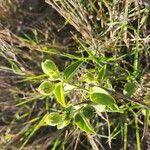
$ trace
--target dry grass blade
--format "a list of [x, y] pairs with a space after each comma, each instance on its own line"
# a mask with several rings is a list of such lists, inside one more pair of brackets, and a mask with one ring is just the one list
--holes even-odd
[[88, 40], [88, 39], [92, 39], [93, 38], [92, 31], [93, 33], [92, 28], [90, 24], [88, 16], [89, 16], [86, 11], [83, 5], [77, 0], [73, 1], [74, 0], [69, 1], [71, 0], [63, 1], [59, 0], [55, 0], [49, 1], [51, 0], [46, 0], [46, 4], [47, 3], [53, 6], [61, 15], [65, 17], [67, 21], [75, 27], [77, 31], [81, 33], [84, 38]]
[[[18, 149], [22, 145], [21, 149], [54, 149], [52, 150], [61, 149], [91, 149], [95, 150], [102, 149], [122, 149], [124, 140], [124, 149], [136, 149], [135, 142], [137, 137], [138, 150], [140, 145], [144, 147], [140, 140], [142, 131], [146, 137], [146, 143], [149, 142], [149, 133], [150, 97], [150, 30], [150, 4], [148, 0], [62, 0], [0, 0], [0, 135], [0, 149]], [[38, 87], [44, 83], [49, 83], [42, 88], [48, 92], [43, 94], [39, 92]], [[50, 59], [50, 65], [46, 65], [46, 73], [41, 64]], [[61, 101], [65, 101], [65, 108], [60, 105]], [[56, 69], [58, 73], [55, 75]]]

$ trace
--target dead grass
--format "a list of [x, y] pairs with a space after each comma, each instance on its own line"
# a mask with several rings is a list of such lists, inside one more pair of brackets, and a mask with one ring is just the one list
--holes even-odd
[[[45, 4], [41, 7], [30, 10], [28, 6], [23, 6], [19, 0], [5, 0], [0, 2], [0, 60], [0, 115], [1, 119], [0, 122], [0, 144], [2, 149], [13, 148], [19, 149], [24, 144], [24, 149], [44, 149], [57, 147], [69, 149], [90, 149], [103, 148], [102, 144], [107, 148], [112, 145], [114, 149], [119, 147], [122, 148], [122, 143], [116, 147], [115, 142], [119, 139], [128, 137], [129, 143], [124, 143], [124, 147], [136, 146], [135, 136], [129, 140], [130, 130], [136, 129], [136, 134], [142, 136], [142, 132], [145, 132], [150, 125], [143, 121], [143, 117], [146, 121], [148, 115], [143, 115], [143, 108], [128, 102], [119, 101], [119, 105], [126, 110], [125, 114], [119, 115], [112, 113], [107, 113], [96, 119], [97, 123], [92, 120], [96, 126], [102, 125], [99, 129], [105, 135], [110, 134], [106, 137], [97, 136], [87, 136], [70, 126], [63, 130], [56, 131], [55, 128], [47, 127], [42, 127], [31, 136], [32, 131], [38, 124], [43, 115], [57, 109], [61, 109], [51, 98], [47, 99], [41, 96], [37, 91], [37, 87], [45, 77], [40, 75], [42, 74], [41, 66], [41, 62], [50, 58], [62, 69], [72, 61], [81, 57], [85, 58], [89, 57], [90, 61], [87, 65], [82, 68], [77, 78], [77, 83], [81, 81], [81, 77], [88, 72], [96, 76], [100, 67], [104, 65], [108, 65], [108, 79], [98, 84], [107, 84], [112, 87], [119, 93], [123, 90], [123, 85], [128, 81], [134, 80], [138, 83], [139, 87], [134, 97], [143, 101], [144, 94], [149, 91], [150, 49], [150, 23], [149, 25], [150, 15], [149, 4], [145, 1], [127, 0], [111, 2], [104, 0], [100, 1], [90, 0], [46, 0], [47, 5]], [[84, 96], [79, 92], [74, 96], [70, 97], [76, 99]], [[128, 133], [123, 129], [127, 122], [129, 129]], [[135, 115], [139, 120], [135, 128]], [[139, 95], [142, 88], [143, 94]], [[116, 124], [116, 120], [121, 122]], [[90, 66], [90, 69], [86, 69]], [[83, 85], [81, 82], [79, 85]], [[135, 132], [131, 134], [135, 135]], [[146, 139], [146, 142], [150, 140]], [[60, 17], [57, 12], [61, 15]]]

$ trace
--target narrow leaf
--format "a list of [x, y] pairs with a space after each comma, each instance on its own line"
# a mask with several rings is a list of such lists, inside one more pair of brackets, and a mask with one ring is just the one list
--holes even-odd
[[90, 105], [86, 105], [86, 106], [82, 108], [82, 112], [85, 117], [88, 118], [92, 118], [95, 112], [94, 107]]
[[74, 120], [76, 125], [78, 126], [76, 127], [78, 127], [83, 131], [84, 131], [89, 134], [94, 134], [95, 133], [93, 129], [89, 123], [84, 116], [79, 114], [78, 112], [75, 116]]
[[62, 83], [58, 83], [55, 88], [54, 93], [55, 96], [58, 103], [60, 104], [64, 107], [66, 107], [66, 105], [64, 93], [64, 88]]
[[80, 66], [81, 66], [82, 62], [83, 61], [78, 61], [74, 63], [67, 67], [64, 72], [64, 79], [68, 80], [69, 79], [74, 76]]
[[98, 76], [100, 80], [103, 80], [105, 78], [107, 66], [105, 64], [99, 71], [99, 72]]
[[106, 112], [115, 112], [121, 113], [125, 112], [121, 109], [115, 104], [111, 105], [108, 105], [106, 108]]

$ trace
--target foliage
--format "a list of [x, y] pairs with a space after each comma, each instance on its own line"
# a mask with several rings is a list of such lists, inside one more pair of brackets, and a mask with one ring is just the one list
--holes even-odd
[[[42, 16], [39, 20], [28, 27], [16, 27], [11, 24], [12, 27], [7, 26], [7, 32], [4, 26], [10, 24], [4, 23], [0, 32], [0, 74], [4, 73], [4, 78], [1, 82], [0, 90], [4, 90], [1, 102], [4, 106], [0, 115], [2, 119], [0, 120], [5, 127], [2, 131], [1, 143], [3, 149], [15, 148], [26, 149], [68, 149], [72, 147], [75, 149], [99, 149], [111, 147], [114, 149], [119, 148], [129, 149], [134, 144], [139, 149], [143, 149], [142, 138], [148, 133], [150, 108], [149, 95], [150, 87], [149, 83], [150, 79], [149, 70], [150, 66], [149, 61], [150, 57], [149, 46], [149, 22], [150, 14], [149, 3], [136, 1], [100, 0], [46, 0], [55, 10], [65, 18], [65, 23], [63, 19], [49, 20], [54, 16]], [[16, 13], [23, 11], [19, 2], [15, 1], [14, 5], [19, 8], [13, 10], [10, 8], [11, 12]], [[11, 111], [11, 118], [4, 114], [9, 110]], [[123, 142], [116, 147], [114, 143], [119, 140]], [[7, 93], [10, 93], [12, 101], [8, 100]], [[62, 44], [70, 38], [71, 40], [65, 45]], [[23, 12], [22, 17], [30, 19]], [[6, 20], [4, 14], [1, 20]], [[4, 9], [5, 3], [0, 5]], [[19, 16], [14, 20], [20, 20]], [[45, 20], [38, 21], [43, 17]], [[7, 77], [11, 82], [6, 81]], [[11, 2], [9, 6], [14, 6]], [[34, 14], [32, 9], [30, 13]], [[47, 5], [48, 9], [52, 8]], [[29, 24], [33, 19], [29, 20]], [[14, 76], [14, 80], [10, 79]], [[73, 43], [69, 43], [73, 40]]]

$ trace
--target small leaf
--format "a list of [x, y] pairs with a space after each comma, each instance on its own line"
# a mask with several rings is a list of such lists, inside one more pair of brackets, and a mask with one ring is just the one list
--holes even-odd
[[95, 73], [91, 72], [87, 72], [89, 73], [84, 74], [83, 79], [83, 81], [90, 84], [91, 83], [97, 83], [97, 75], [96, 77]]
[[47, 124], [45, 125], [55, 126], [63, 122], [62, 117], [59, 113], [55, 112], [53, 112], [49, 114], [45, 117], [44, 122]]
[[121, 113], [125, 112], [121, 109], [115, 104], [111, 105], [110, 105], [106, 107], [106, 112], [115, 112]]
[[77, 126], [78, 127], [83, 131], [84, 131], [89, 134], [94, 134], [95, 133], [93, 129], [89, 123], [84, 116], [79, 114], [78, 112], [75, 116], [74, 121]]
[[58, 124], [57, 125], [57, 129], [61, 129], [65, 127], [70, 124], [70, 120], [68, 120], [64, 119], [63, 121]]
[[59, 77], [59, 71], [54, 62], [50, 60], [46, 60], [45, 62], [41, 62], [43, 63], [41, 64], [43, 72], [48, 75], [53, 79], [55, 79]]
[[115, 100], [114, 99], [108, 92], [101, 88], [97, 87], [93, 87], [93, 91], [91, 92], [90, 97], [92, 101], [98, 104], [105, 105], [111, 105], [115, 103]]
[[136, 90], [137, 88], [137, 84], [133, 82], [129, 83], [126, 83], [124, 87], [124, 90], [123, 91], [124, 95], [128, 96], [132, 96]]
[[45, 81], [39, 86], [38, 90], [41, 94], [46, 95], [50, 95], [53, 91], [55, 87], [53, 83], [49, 81]]
[[100, 115], [101, 115], [101, 113], [106, 111], [106, 106], [105, 105], [97, 104], [98, 105], [93, 105], [93, 107], [94, 107], [97, 114]]
[[58, 103], [59, 103], [64, 107], [66, 107], [66, 105], [64, 93], [64, 88], [62, 83], [58, 83], [55, 88], [54, 93], [55, 96]]
[[67, 67], [64, 72], [64, 79], [68, 80], [69, 79], [74, 76], [80, 66], [81, 66], [82, 62], [83, 61], [78, 61], [74, 63]]
[[65, 92], [69, 92], [76, 88], [75, 86], [67, 83], [65, 83], [64, 86], [64, 90]]

